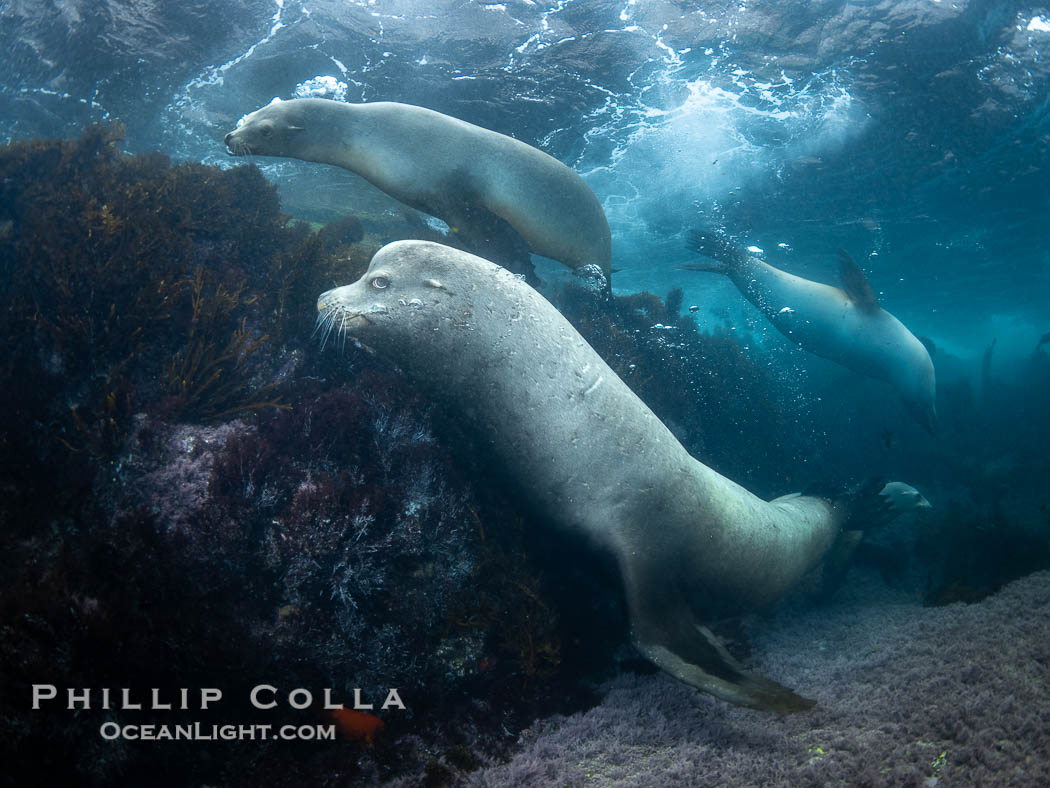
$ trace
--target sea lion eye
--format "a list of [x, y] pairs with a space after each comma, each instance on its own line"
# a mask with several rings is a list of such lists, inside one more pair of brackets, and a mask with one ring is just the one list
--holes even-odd
[[389, 285], [389, 279], [385, 277], [381, 276], [377, 276], [371, 280], [371, 285], [376, 289], [386, 289]]
[[267, 137], [271, 136], [273, 132], [273, 128], [270, 126], [265, 126], [261, 128], [261, 133], [263, 137]]

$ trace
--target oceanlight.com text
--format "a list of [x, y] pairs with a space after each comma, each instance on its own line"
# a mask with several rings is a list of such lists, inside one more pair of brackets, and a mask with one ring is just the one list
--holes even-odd
[[292, 740], [311, 741], [315, 740], [330, 741], [335, 740], [335, 726], [320, 724], [313, 725], [229, 724], [206, 724], [196, 723], [180, 725], [168, 724], [131, 724], [123, 725], [113, 722], [105, 722], [99, 728], [100, 735], [104, 740], [153, 741], [179, 740], [204, 741], [236, 741]]

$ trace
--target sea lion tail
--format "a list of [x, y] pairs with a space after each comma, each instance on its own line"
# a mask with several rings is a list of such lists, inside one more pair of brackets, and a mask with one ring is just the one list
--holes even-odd
[[686, 264], [677, 266], [678, 269], [729, 274], [733, 267], [745, 261], [745, 255], [731, 241], [727, 236], [720, 232], [709, 230], [693, 230], [687, 235], [686, 248], [702, 256], [712, 258], [716, 263]]

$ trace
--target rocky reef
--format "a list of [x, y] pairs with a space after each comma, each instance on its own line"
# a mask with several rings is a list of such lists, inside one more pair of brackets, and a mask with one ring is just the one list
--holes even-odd
[[[293, 785], [339, 777], [370, 782], [419, 778], [437, 786], [507, 753], [518, 731], [539, 715], [592, 703], [590, 676], [611, 672], [625, 636], [616, 580], [596, 555], [594, 571], [563, 558], [570, 550], [505, 492], [497, 469], [396, 371], [354, 347], [321, 349], [313, 336], [316, 293], [359, 277], [380, 242], [397, 238], [398, 229], [347, 217], [318, 229], [282, 215], [274, 189], [253, 166], [225, 170], [121, 152], [120, 126], [93, 127], [77, 140], [19, 142], [0, 149], [0, 267], [4, 374], [2, 530], [0, 692], [11, 701], [0, 716], [10, 774], [88, 784], [247, 782]], [[338, 724], [342, 739], [325, 747], [279, 742], [194, 742], [166, 750], [100, 738], [102, 724], [171, 725], [228, 721], [246, 724]], [[221, 688], [223, 710], [99, 708], [102, 688], [177, 699], [182, 688]], [[394, 686], [408, 707], [337, 719], [319, 703], [322, 688], [351, 703], [356, 689], [378, 702]], [[304, 708], [257, 709], [246, 700], [259, 684], [316, 690], [317, 701]], [[71, 710], [63, 700], [67, 688], [96, 688], [92, 708]], [[59, 701], [31, 710], [32, 686], [58, 687]]]
[[[225, 170], [120, 153], [120, 127], [94, 127], [78, 140], [16, 143], [0, 150], [0, 199], [3, 359], [3, 545], [0, 674], [7, 703], [0, 719], [10, 772], [86, 784], [179, 783], [258, 779], [269, 784], [297, 784], [308, 775], [336, 773], [364, 780], [395, 777], [407, 769], [447, 775], [500, 748], [552, 696], [559, 656], [557, 616], [521, 537], [529, 522], [513, 503], [475, 485], [471, 466], [437, 440], [429, 407], [400, 375], [351, 347], [321, 355], [312, 335], [316, 293], [360, 276], [376, 246], [353, 217], [316, 231], [281, 214], [274, 190], [253, 166]], [[224, 716], [271, 724], [333, 721], [318, 704], [263, 713], [247, 703], [251, 688], [261, 683], [290, 688], [328, 688], [341, 700], [399, 688], [407, 708], [382, 715], [382, 732], [358, 738], [345, 718], [339, 720], [344, 740], [321, 751], [269, 743], [194, 743], [193, 756], [100, 739], [103, 722], [157, 724], [216, 719], [215, 713], [108, 709], [28, 708], [32, 685], [126, 688], [177, 697], [180, 687], [218, 687], [229, 700]]]
[[[0, 744], [10, 784], [158, 785], [455, 784], [467, 779], [494, 785], [544, 774], [577, 780], [556, 724], [529, 726], [554, 714], [609, 714], [650, 701], [712, 704], [660, 678], [629, 649], [616, 570], [589, 546], [552, 531], [517, 498], [477, 443], [425, 400], [398, 371], [354, 346], [321, 349], [313, 337], [316, 294], [359, 277], [381, 242], [434, 230], [349, 216], [318, 229], [283, 215], [274, 189], [253, 166], [221, 169], [122, 152], [119, 126], [91, 127], [77, 140], [17, 142], [0, 149], [0, 327], [2, 335], [0, 498]], [[988, 409], [948, 390], [941, 393], [957, 462], [938, 476], [935, 448], [908, 434], [882, 456], [858, 438], [864, 457], [839, 457], [814, 434], [813, 419], [835, 423], [831, 405], [797, 404], [767, 358], [729, 330], [704, 333], [681, 303], [681, 292], [611, 296], [571, 283], [550, 297], [697, 457], [763, 495], [778, 495], [826, 478], [837, 480], [924, 466], [909, 481], [973, 486], [975, 507], [939, 507], [919, 537], [893, 531], [861, 554], [898, 592], [938, 602], [975, 600], [1050, 562], [1038, 468], [1006, 448], [1032, 453], [1047, 424], [1041, 409], [1013, 407], [1047, 385], [1045, 354], [1033, 356], [1030, 378], [987, 394]], [[336, 724], [338, 741], [109, 742], [98, 735], [101, 725], [229, 724]], [[224, 695], [214, 708], [129, 709], [101, 702], [102, 687], [170, 700], [210, 686]], [[323, 708], [322, 690], [351, 704], [357, 689], [375, 708], [348, 716]], [[1028, 534], [993, 561], [988, 523]], [[277, 709], [258, 709], [247, 700], [260, 684], [276, 687]], [[95, 688], [91, 709], [67, 709], [66, 688]], [[32, 686], [56, 685], [59, 700], [31, 709]], [[544, 751], [545, 740], [561, 754], [544, 771], [522, 763]], [[859, 729], [811, 744], [846, 753]], [[292, 689], [310, 688], [313, 701], [297, 708], [286, 701]], [[379, 708], [389, 688], [397, 688], [406, 708]], [[738, 728], [762, 718], [727, 711]], [[898, 572], [886, 553], [905, 556]], [[845, 390], [863, 408], [865, 392]]]

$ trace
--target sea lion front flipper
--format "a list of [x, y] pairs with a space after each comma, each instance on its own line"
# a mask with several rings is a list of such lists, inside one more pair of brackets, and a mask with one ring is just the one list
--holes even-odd
[[686, 244], [686, 248], [702, 256], [711, 258], [718, 262], [711, 264], [687, 264], [676, 267], [681, 270], [692, 270], [728, 274], [733, 267], [742, 263], [746, 260], [746, 256], [722, 233], [710, 230], [694, 230], [689, 233]]
[[468, 251], [498, 264], [514, 273], [524, 275], [528, 283], [535, 287], [541, 284], [533, 266], [529, 246], [519, 233], [505, 220], [483, 207], [480, 203], [466, 201], [447, 211], [444, 218], [449, 225], [453, 240], [457, 238]]
[[868, 312], [876, 312], [881, 308], [877, 297], [867, 278], [860, 267], [850, 255], [842, 248], [838, 249], [840, 275], [844, 290], [851, 300], [862, 310]]
[[626, 567], [624, 572], [634, 644], [643, 655], [660, 668], [683, 682], [731, 703], [765, 711], [791, 713], [811, 709], [817, 701], [801, 697], [788, 688], [771, 680], [747, 671], [725, 648], [710, 630], [701, 625], [681, 592], [671, 587], [666, 572], [641, 570], [637, 567]]

